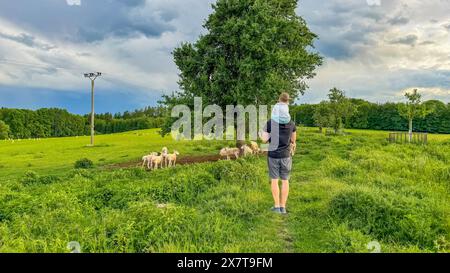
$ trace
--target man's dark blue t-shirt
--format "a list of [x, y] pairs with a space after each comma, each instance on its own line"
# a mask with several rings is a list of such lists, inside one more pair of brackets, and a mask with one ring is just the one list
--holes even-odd
[[[269, 145], [269, 149], [268, 156], [272, 158], [286, 158], [290, 157], [290, 153], [291, 137], [293, 132], [296, 132], [296, 128], [295, 123], [291, 121], [286, 124], [280, 124], [270, 119], [265, 126], [264, 131], [270, 134]], [[278, 130], [272, 130], [272, 125], [278, 127]], [[280, 141], [271, 141], [276, 138]]]

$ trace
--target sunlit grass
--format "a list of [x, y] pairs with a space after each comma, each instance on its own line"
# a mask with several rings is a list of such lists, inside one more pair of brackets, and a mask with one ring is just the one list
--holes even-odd
[[[265, 158], [249, 158], [231, 162], [223, 161], [185, 166], [148, 172], [138, 168], [108, 170], [101, 165], [138, 160], [141, 155], [153, 150], [158, 152], [162, 146], [178, 150], [184, 155], [215, 154], [226, 142], [176, 142], [169, 138], [158, 137], [156, 129], [97, 137], [97, 147], [86, 147], [89, 137], [17, 141], [13, 144], [7, 141], [0, 142], [0, 175], [0, 252], [67, 252], [67, 242], [79, 241], [83, 252], [368, 252], [367, 244], [372, 241], [380, 242], [383, 252], [450, 252], [450, 135], [429, 135], [429, 145], [389, 144], [387, 140], [388, 131], [347, 130], [345, 135], [319, 135], [317, 128], [298, 128], [298, 148], [294, 160], [287, 216], [274, 215], [269, 209], [272, 205]], [[84, 156], [92, 160], [97, 165], [92, 170], [73, 170], [73, 163]]]

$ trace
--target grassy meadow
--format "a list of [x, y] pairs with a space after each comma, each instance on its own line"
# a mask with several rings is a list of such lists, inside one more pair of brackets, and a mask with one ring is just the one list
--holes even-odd
[[171, 150], [176, 149], [183, 155], [201, 155], [214, 153], [227, 143], [215, 143], [200, 141], [193, 142], [189, 141], [174, 141], [170, 135], [163, 138], [158, 134], [159, 129], [152, 129], [148, 130], [134, 131], [122, 133], [105, 135], [97, 135], [95, 138], [95, 147], [87, 146], [90, 142], [90, 136], [74, 137], [51, 138], [35, 140], [31, 139], [15, 140], [16, 141], [6, 140], [0, 141], [0, 180], [7, 178], [17, 177], [29, 170], [37, 171], [46, 174], [59, 175], [71, 170], [76, 160], [83, 158], [88, 158], [93, 161], [96, 165], [101, 166], [117, 163], [132, 161], [138, 161], [144, 155], [154, 152], [160, 152], [163, 146], [167, 146]]
[[[264, 157], [251, 157], [234, 161], [223, 161], [198, 164], [148, 172], [138, 168], [103, 168], [111, 164], [138, 160], [144, 153], [161, 150], [162, 145], [180, 151], [182, 156], [216, 154], [225, 142], [175, 142], [170, 137], [160, 138], [155, 130], [149, 130], [98, 136], [96, 148], [86, 147], [89, 137], [10, 141], [0, 141], [0, 252], [68, 252], [67, 245], [70, 241], [80, 242], [82, 252], [364, 252], [369, 252], [367, 244], [372, 241], [380, 242], [382, 252], [450, 252], [450, 135], [431, 135], [428, 145], [388, 144], [387, 132], [375, 131], [347, 130], [347, 135], [337, 136], [319, 134], [315, 128], [299, 128], [298, 133], [298, 146], [294, 161], [287, 216], [275, 215], [269, 211], [272, 201]], [[94, 161], [95, 169], [73, 169], [74, 161], [85, 157]]]

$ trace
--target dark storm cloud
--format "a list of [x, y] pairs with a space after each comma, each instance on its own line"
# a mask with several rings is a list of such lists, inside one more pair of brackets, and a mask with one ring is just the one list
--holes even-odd
[[[2, 84], [12, 86], [18, 91], [21, 86], [32, 91], [11, 92], [16, 96], [5, 95], [0, 106], [29, 107], [28, 97], [36, 107], [60, 105], [72, 109], [79, 103], [65, 94], [70, 91], [85, 92], [86, 83], [80, 75], [86, 71], [101, 71], [105, 73], [98, 85], [100, 93], [104, 90], [105, 98], [98, 101], [111, 102], [100, 111], [116, 111], [136, 108], [136, 101], [145, 104], [158, 99], [160, 92], [168, 93], [177, 90], [178, 71], [170, 52], [184, 41], [192, 42], [205, 32], [201, 25], [211, 11], [211, 4], [217, 0], [81, 0], [81, 5], [75, 0], [70, 1], [75, 4], [70, 6], [63, 0], [0, 0], [0, 56], [9, 56], [11, 62], [2, 64], [7, 68], [0, 72], [0, 94]], [[317, 76], [310, 81], [311, 90], [306, 94], [316, 102], [325, 99], [329, 88], [336, 86], [347, 91], [349, 95], [378, 101], [395, 97], [403, 89], [413, 87], [440, 88], [444, 91], [450, 89], [449, 54], [446, 37], [450, 28], [448, 0], [411, 1], [403, 0], [381, 1], [381, 6], [369, 6], [367, 0], [300, 0], [297, 13], [305, 19], [309, 28], [321, 38], [315, 43], [316, 49], [325, 58], [324, 65], [317, 70]], [[42, 89], [54, 88], [65, 92], [54, 92], [54, 95], [42, 96]], [[43, 50], [46, 43], [58, 45], [58, 50]], [[113, 90], [123, 90], [133, 95], [110, 95]], [[23, 46], [11, 47], [11, 41], [27, 46], [25, 51]], [[18, 62], [38, 64], [31, 67], [24, 67]], [[425, 71], [421, 68], [404, 70], [406, 68], [426, 67], [430, 69]], [[82, 108], [79, 112], [84, 113], [90, 110]], [[152, 39], [133, 39], [147, 36]], [[14, 100], [17, 104], [7, 104]]]
[[403, 25], [408, 24], [410, 20], [408, 18], [399, 16], [400, 17], [395, 17], [388, 20], [388, 24], [389, 23], [392, 25]]
[[[339, 60], [351, 59], [359, 52], [362, 47], [369, 47], [375, 44], [370, 35], [377, 32], [381, 32], [388, 27], [381, 23], [384, 16], [383, 10], [381, 9], [368, 6], [364, 1], [338, 1], [320, 2], [320, 5], [317, 1], [309, 0], [299, 2], [299, 8], [298, 12], [304, 17], [312, 31], [319, 34], [319, 39], [316, 43], [316, 47], [320, 53], [327, 57]], [[307, 10], [309, 12], [302, 12]]]
[[142, 13], [141, 10], [145, 6], [146, 0], [106, 0], [82, 1], [82, 5], [70, 6], [63, 0], [58, 1], [52, 0], [28, 1], [30, 0], [17, 0], [13, 1], [0, 1], [0, 17], [4, 18], [13, 23], [31, 32], [35, 31], [47, 36], [78, 42], [91, 42], [100, 41], [109, 37], [117, 37], [126, 38], [141, 35], [152, 37], [158, 36], [167, 31], [173, 31], [174, 29], [170, 21], [177, 17], [177, 10], [172, 7], [159, 7], [152, 8], [150, 12]]
[[437, 44], [435, 42], [431, 41], [424, 41], [419, 44], [421, 45], [432, 45]]
[[449, 32], [450, 30], [450, 23], [445, 25], [444, 24], [444, 28], [448, 30]]
[[323, 40], [318, 43], [316, 48], [323, 54], [327, 56], [335, 59], [338, 60], [348, 59], [353, 57], [355, 53], [355, 52], [349, 44], [340, 43], [336, 43], [332, 40], [328, 41]]
[[391, 41], [390, 43], [393, 44], [399, 44], [408, 45], [415, 46], [418, 40], [418, 36], [413, 34], [411, 34]]
[[12, 35], [1, 32], [0, 33], [0, 39], [5, 39], [9, 40], [25, 45], [29, 47], [36, 48], [48, 51], [54, 48], [56, 47], [48, 44], [37, 42], [34, 36], [25, 33], [21, 33], [18, 35]]

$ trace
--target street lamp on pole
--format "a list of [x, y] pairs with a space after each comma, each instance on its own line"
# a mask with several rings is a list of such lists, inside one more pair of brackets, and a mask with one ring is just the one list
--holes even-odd
[[100, 72], [97, 72], [93, 73], [85, 73], [84, 76], [85, 78], [89, 78], [91, 81], [91, 120], [90, 124], [91, 134], [91, 141], [90, 145], [93, 146], [94, 146], [94, 135], [95, 131], [94, 122], [94, 114], [95, 116], [94, 109], [94, 85], [96, 78], [100, 77], [103, 74]]

